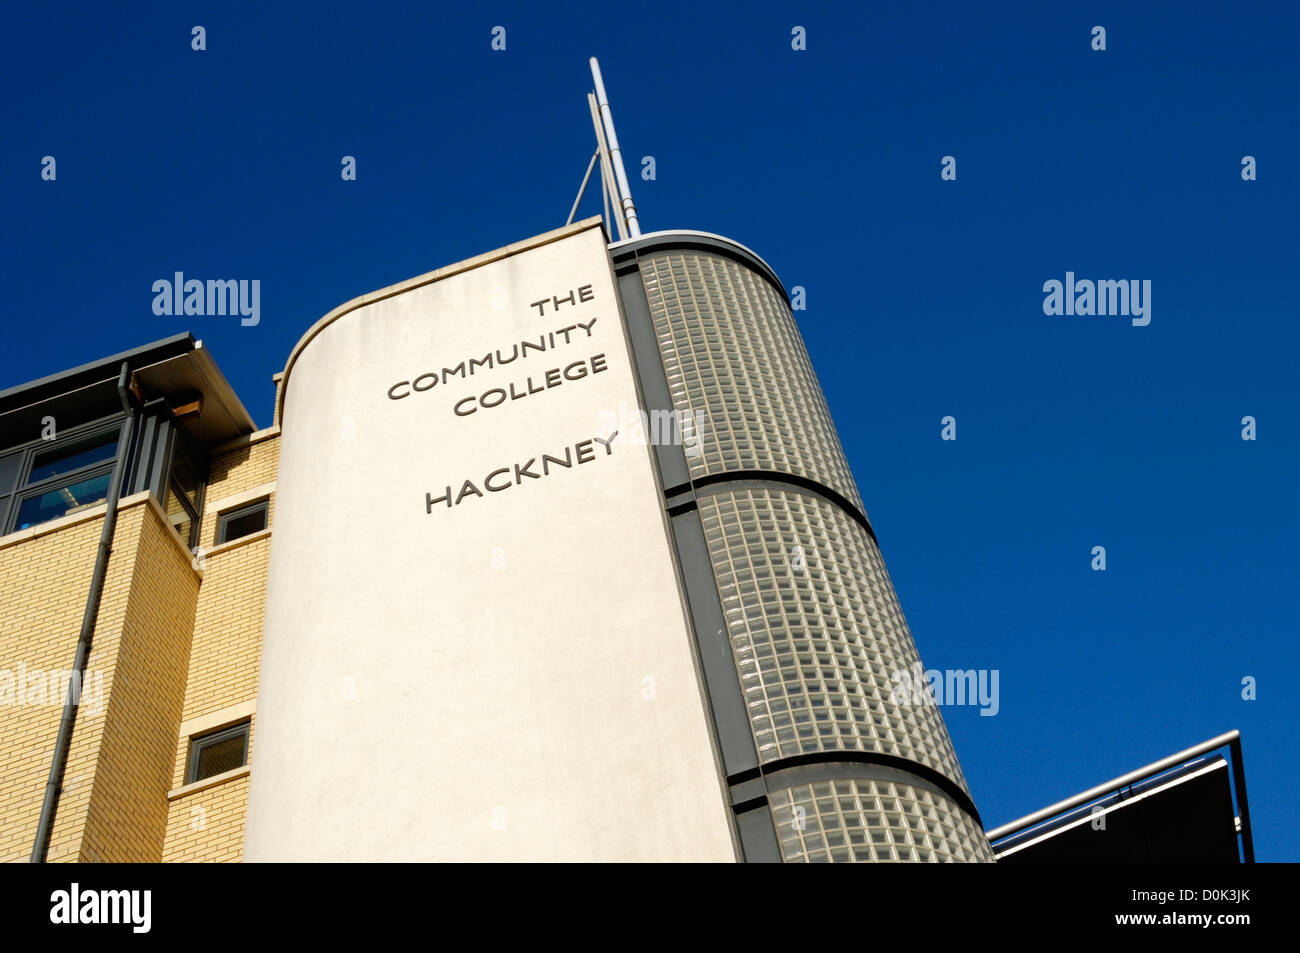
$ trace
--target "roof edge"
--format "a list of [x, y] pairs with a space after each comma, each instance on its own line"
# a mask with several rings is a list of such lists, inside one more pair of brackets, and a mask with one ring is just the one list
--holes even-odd
[[704, 231], [684, 229], [672, 229], [647, 233], [635, 238], [627, 239], [609, 244], [610, 253], [617, 259], [621, 255], [662, 247], [675, 247], [679, 246], [698, 247], [729, 253], [732, 257], [739, 258], [751, 267], [756, 269], [779, 290], [783, 298], [789, 301], [789, 294], [775, 270], [760, 256], [750, 248], [726, 236]]
[[324, 329], [347, 314], [362, 307], [520, 253], [535, 248], [561, 240], [596, 227], [604, 228], [602, 216], [592, 216], [570, 224], [437, 269], [432, 271], [356, 297], [333, 309], [314, 323], [302, 336], [291, 351], [284, 368], [276, 396], [275, 420], [284, 422], [284, 406], [293, 365], [304, 350]]
[[[5, 389], [0, 391], [0, 414], [105, 380], [117, 379], [122, 362], [127, 361], [134, 367], [139, 367], [190, 352], [200, 345], [190, 332], [186, 331], [141, 346]], [[21, 404], [15, 401], [21, 397]]]

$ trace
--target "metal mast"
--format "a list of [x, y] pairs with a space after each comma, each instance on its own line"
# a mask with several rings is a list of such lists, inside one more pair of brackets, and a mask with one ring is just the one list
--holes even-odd
[[599, 158], [601, 169], [602, 195], [613, 207], [616, 214], [611, 215], [607, 208], [605, 213], [607, 231], [612, 239], [616, 233], [618, 241], [641, 237], [641, 232], [613, 123], [612, 114], [605, 90], [597, 59], [591, 56], [590, 64], [596, 89], [587, 95], [597, 146], [583, 179], [565, 225], [572, 223], [582, 199], [595, 163]]
[[595, 95], [615, 181], [615, 204], [620, 210], [621, 216], [631, 237], [636, 238], [641, 236], [637, 215], [623, 163], [620, 149], [614, 127], [611, 111], [597, 59], [591, 56], [590, 65], [595, 86]]

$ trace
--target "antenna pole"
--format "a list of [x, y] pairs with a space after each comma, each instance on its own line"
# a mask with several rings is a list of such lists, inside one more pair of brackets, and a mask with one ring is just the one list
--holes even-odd
[[624, 219], [619, 204], [617, 189], [607, 144], [594, 93], [588, 92], [587, 97], [599, 153], [601, 158], [602, 195], [608, 198], [612, 211], [607, 209], [608, 219], [606, 229], [611, 240], [623, 241], [627, 238]]
[[610, 212], [608, 189], [608, 178], [605, 173], [604, 160], [602, 157], [601, 164], [601, 172], [602, 220], [606, 234], [612, 239], [614, 232], [614, 224]]
[[614, 127], [611, 111], [597, 59], [591, 56], [590, 65], [595, 85], [595, 94], [613, 168], [616, 189], [615, 204], [621, 207], [621, 218], [626, 221], [627, 229], [633, 239], [642, 236], [635, 207], [626, 175]]

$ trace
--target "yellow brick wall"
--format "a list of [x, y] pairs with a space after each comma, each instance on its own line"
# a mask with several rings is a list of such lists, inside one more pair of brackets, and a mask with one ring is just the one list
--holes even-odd
[[[167, 813], [166, 797], [193, 624], [198, 577], [156, 510], [142, 499], [120, 509], [85, 681], [47, 856], [49, 862], [89, 860], [155, 861], [160, 860]], [[0, 547], [0, 671], [71, 669], [103, 516]], [[0, 859], [25, 860], [30, 851], [62, 710], [61, 694], [36, 705], [0, 705], [0, 735], [5, 753], [0, 766]]]
[[[6, 694], [5, 690], [23, 692], [24, 682], [35, 674], [68, 669], [72, 666], [103, 519], [94, 519], [0, 548], [0, 694], [0, 862], [26, 861], [31, 850], [62, 709], [62, 697], [43, 699], [34, 691], [35, 704], [27, 704], [25, 699]], [[75, 749], [64, 786], [69, 805], [64, 817], [74, 810], [83, 793], [89, 795], [85, 745]], [[94, 734], [96, 717], [83, 710], [79, 719], [77, 741]], [[90, 667], [103, 676], [103, 650], [93, 653]], [[117, 584], [122, 574], [122, 562], [111, 564], [108, 582]], [[95, 683], [87, 682], [88, 701]]]
[[[198, 597], [182, 720], [187, 721], [256, 700], [270, 543], [269, 535], [243, 542], [237, 541], [203, 557], [203, 580]], [[171, 799], [163, 861], [237, 861], [241, 860], [249, 778], [245, 775]], [[278, 434], [213, 459], [205, 501], [216, 502], [274, 481], [278, 459]], [[172, 765], [172, 788], [182, 787], [189, 755], [189, 737], [178, 738]], [[213, 546], [217, 512], [205, 511], [200, 541], [205, 551]], [[273, 527], [274, 497], [272, 493], [268, 526]], [[250, 737], [250, 764], [254, 739]]]
[[244, 827], [248, 796], [249, 776], [242, 776], [172, 801], [168, 825], [164, 862], [238, 862], [242, 859]]
[[[156, 510], [142, 498], [121, 507], [88, 669], [85, 698], [78, 714], [48, 856], [49, 861], [240, 861], [248, 785], [247, 773], [195, 792], [168, 796], [183, 783], [190, 738], [179, 735], [182, 722], [256, 700], [270, 537], [265, 535], [218, 550], [202, 559], [202, 578]], [[60, 692], [38, 704], [12, 704], [17, 676], [71, 668], [102, 523], [102, 515], [0, 544], [0, 862], [28, 860], [63, 706]], [[214, 458], [205, 500], [218, 501], [274, 481], [278, 454], [278, 432]], [[201, 544], [211, 549], [217, 512], [204, 508]]]
[[[214, 542], [219, 511], [212, 506], [224, 499], [274, 481], [278, 464], [279, 432], [272, 436], [228, 452], [212, 460], [209, 480], [205, 493], [205, 506], [199, 540], [203, 549], [211, 548]], [[274, 498], [270, 503], [273, 510]]]
[[128, 601], [118, 637], [106, 647], [116, 652], [114, 676], [79, 861], [161, 860], [168, 813], [167, 798], [190, 653], [199, 580], [189, 558], [152, 507], [138, 507], [144, 518], [137, 542]]
[[257, 539], [205, 557], [203, 574], [194, 626], [189, 675], [185, 692], [183, 721], [256, 699], [270, 542], [269, 535]]
[[[70, 747], [64, 782], [52, 828], [47, 862], [74, 862], [80, 859], [93, 788], [98, 769], [101, 743], [114, 684], [120, 637], [129, 597], [135, 558], [145, 507], [134, 506], [119, 511], [113, 542], [113, 549], [105, 580], [87, 672], [103, 678], [103, 703], [98, 712], [91, 711], [89, 706], [79, 709]], [[83, 607], [91, 574], [89, 567], [79, 581]], [[95, 538], [89, 549], [92, 561], [102, 524], [102, 518], [93, 521]], [[47, 771], [55, 739], [51, 733], [46, 748]], [[72, 633], [74, 648], [80, 620]], [[71, 665], [72, 653], [70, 649], [64, 667]]]

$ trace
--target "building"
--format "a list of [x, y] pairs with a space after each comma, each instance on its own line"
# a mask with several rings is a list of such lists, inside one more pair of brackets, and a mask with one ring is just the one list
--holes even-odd
[[[255, 701], [269, 531], [254, 532], [238, 501], [269, 501], [274, 479], [277, 429], [255, 432], [253, 423], [204, 348], [185, 333], [0, 393], [0, 521], [0, 843], [0, 860], [19, 861], [43, 852], [50, 861], [237, 859], [241, 856], [247, 767], [187, 785], [186, 776], [222, 767], [211, 760], [236, 755], [227, 747], [197, 750], [190, 740], [249, 720]], [[51, 810], [42, 812], [52, 765], [56, 763], [69, 681], [80, 684], [80, 704], [72, 708], [65, 764], [49, 794]], [[105, 574], [96, 573], [111, 492], [118, 497]], [[90, 620], [95, 625], [83, 664], [78, 646]], [[84, 664], [85, 678], [71, 676]]]
[[[895, 696], [894, 675], [920, 662], [779, 278], [753, 251], [720, 236], [674, 230], [610, 242], [597, 216], [361, 297], [330, 312], [303, 335], [278, 378], [273, 426], [258, 430], [203, 347], [184, 334], [0, 393], [0, 670], [14, 673], [0, 715], [0, 857], [63, 860], [412, 860], [993, 861], [993, 854], [937, 707]], [[80, 705], [63, 706], [64, 685], [86, 655]]]

